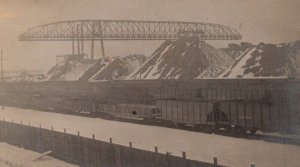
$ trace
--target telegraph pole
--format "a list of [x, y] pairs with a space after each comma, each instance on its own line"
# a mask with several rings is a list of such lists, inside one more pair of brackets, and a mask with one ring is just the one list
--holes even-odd
[[102, 58], [105, 58], [104, 41], [103, 40], [102, 26], [101, 22], [99, 22], [99, 26], [100, 40], [101, 50]]
[[[3, 67], [3, 51], [1, 47], [1, 59], [0, 57], [1, 61], [0, 59], [1, 63], [1, 83], [5, 82], [4, 81]], [[1, 107], [2, 105], [2, 110], [4, 110], [4, 106], [2, 101], [1, 103], [2, 104]]]
[[91, 34], [92, 32], [91, 39], [92, 37], [91, 42], [91, 60], [94, 60], [94, 24], [92, 24], [92, 30]]
[[1, 48], [1, 82], [5, 81], [4, 80], [3, 66], [3, 51]]

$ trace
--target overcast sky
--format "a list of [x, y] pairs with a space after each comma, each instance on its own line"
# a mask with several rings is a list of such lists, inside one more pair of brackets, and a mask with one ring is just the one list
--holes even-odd
[[[180, 21], [208, 22], [221, 24], [238, 29], [243, 36], [243, 41], [256, 43], [265, 42], [280, 43], [300, 39], [300, 0], [0, 0], [0, 48], [3, 48], [5, 59], [4, 67], [6, 71], [14, 69], [18, 70], [43, 69], [49, 68], [55, 64], [55, 56], [58, 55], [71, 53], [71, 42], [20, 42], [17, 37], [27, 29], [34, 26], [58, 21], [82, 19], [118, 19], [141, 20], [157, 20]], [[162, 41], [142, 42], [115, 41], [117, 42], [105, 42], [106, 55], [111, 57], [123, 55], [131, 53], [142, 53], [149, 55], [157, 48]], [[230, 42], [241, 42], [239, 41], [226, 41], [224, 42], [211, 42], [216, 47], [221, 47]], [[99, 57], [99, 43], [98, 44], [96, 53]]]

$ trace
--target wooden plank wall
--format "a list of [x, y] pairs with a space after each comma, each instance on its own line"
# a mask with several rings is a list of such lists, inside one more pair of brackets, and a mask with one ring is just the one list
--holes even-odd
[[184, 151], [183, 157], [174, 156], [167, 153], [165, 154], [159, 153], [157, 147], [156, 147], [154, 152], [138, 149], [133, 147], [132, 143], [129, 143], [129, 146], [122, 146], [111, 142], [106, 142], [95, 139], [94, 135], [90, 138], [80, 136], [80, 132], [76, 135], [65, 132], [59, 132], [51, 130], [35, 127], [28, 125], [14, 123], [12, 122], [0, 121], [0, 141], [4, 142], [27, 149], [40, 152], [52, 151], [51, 156], [82, 166], [91, 167], [166, 167], [223, 167], [220, 165], [187, 159]]

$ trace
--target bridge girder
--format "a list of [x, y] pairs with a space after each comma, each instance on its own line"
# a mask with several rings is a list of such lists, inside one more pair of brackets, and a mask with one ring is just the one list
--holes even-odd
[[234, 29], [221, 25], [217, 24], [198, 22], [182, 22], [160, 21], [136, 21], [114, 20], [78, 20], [74, 21], [66, 21], [37, 26], [29, 29], [24, 33], [19, 36], [19, 40], [24, 41], [63, 41], [86, 40], [175, 40], [187, 36], [191, 36], [199, 38], [201, 40], [238, 40], [242, 37], [238, 31]]

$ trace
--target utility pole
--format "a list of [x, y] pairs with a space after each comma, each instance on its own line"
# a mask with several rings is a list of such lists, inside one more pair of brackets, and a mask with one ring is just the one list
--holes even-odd
[[91, 59], [93, 62], [94, 58], [94, 24], [92, 24], [92, 32], [91, 39], [92, 37], [91, 42]]
[[4, 80], [3, 66], [3, 51], [1, 48], [1, 82], [5, 81]]
[[102, 30], [102, 25], [100, 21], [99, 26], [100, 40], [101, 50], [102, 58], [105, 58], [105, 55], [104, 44]]
[[80, 36], [79, 29], [79, 25], [76, 26], [76, 31], [77, 35], [76, 33], [77, 37], [77, 54], [80, 55]]
[[138, 58], [139, 64], [139, 79], [141, 80], [142, 79], [141, 74], [141, 68], [142, 62], [141, 58], [142, 57]]
[[140, 81], [141, 79], [141, 60], [139, 58], [139, 69], [140, 67], [139, 71], [140, 70], [139, 74], [140, 76]]
[[81, 40], [80, 38], [81, 46], [81, 53], [84, 57], [84, 36], [83, 25], [81, 25], [80, 28], [80, 34]]
[[75, 37], [74, 31], [74, 27], [72, 27], [72, 54], [74, 57], [75, 53], [75, 42], [74, 35]]
[[[3, 51], [1, 47], [1, 59], [0, 57], [1, 61], [0, 59], [1, 63], [1, 83], [5, 82], [4, 81], [4, 77], [3, 68]], [[4, 106], [2, 101], [1, 103], [2, 104], [1, 107], [2, 105], [2, 110], [4, 110]]]

